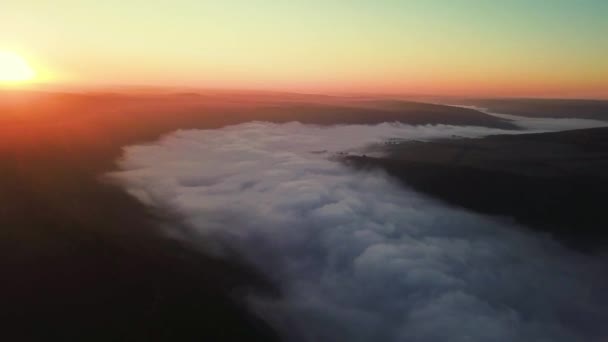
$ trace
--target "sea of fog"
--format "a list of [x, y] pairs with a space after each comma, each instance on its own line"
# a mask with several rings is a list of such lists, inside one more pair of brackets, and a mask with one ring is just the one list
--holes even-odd
[[109, 175], [124, 186], [127, 191], [145, 204], [177, 213], [186, 224], [187, 231], [167, 231], [171, 235], [208, 252], [221, 254], [226, 250], [235, 251], [278, 285], [282, 296], [268, 297], [252, 294], [245, 299], [254, 312], [268, 322], [288, 341], [411, 341], [415, 342], [560, 341], [595, 341], [608, 336], [608, 299], [605, 261], [567, 249], [547, 236], [507, 224], [500, 220], [448, 206], [401, 185], [380, 171], [356, 171], [335, 158], [338, 153], [364, 153], [371, 146], [384, 143], [387, 139], [424, 140], [459, 137], [480, 137], [492, 134], [558, 130], [599, 126], [607, 124], [590, 120], [513, 118], [525, 130], [517, 131], [444, 125], [416, 126], [397, 124], [318, 126], [295, 123], [280, 124], [253, 122], [212, 130], [179, 130], [151, 143], [126, 147], [117, 172]]

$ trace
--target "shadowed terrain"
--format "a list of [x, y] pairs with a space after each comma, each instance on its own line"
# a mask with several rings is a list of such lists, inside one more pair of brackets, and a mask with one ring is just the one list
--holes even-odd
[[553, 133], [490, 136], [480, 139], [454, 139], [423, 143], [419, 142], [407, 142], [387, 147], [389, 156], [380, 158], [356, 156], [347, 157], [345, 162], [360, 168], [381, 168], [407, 185], [456, 206], [462, 207], [486, 214], [499, 216], [554, 235], [568, 245], [587, 250], [599, 250], [605, 248], [608, 242], [608, 218], [606, 214], [605, 200], [608, 196], [608, 128], [597, 128]]

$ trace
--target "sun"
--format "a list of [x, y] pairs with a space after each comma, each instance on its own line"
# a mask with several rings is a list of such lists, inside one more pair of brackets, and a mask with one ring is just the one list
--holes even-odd
[[34, 79], [36, 76], [36, 72], [28, 65], [27, 61], [17, 54], [12, 52], [4, 51], [0, 51], [0, 82], [15, 83], [25, 82]]

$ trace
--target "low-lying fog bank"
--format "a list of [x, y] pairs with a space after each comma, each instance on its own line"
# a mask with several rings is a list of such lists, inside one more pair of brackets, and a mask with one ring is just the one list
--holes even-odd
[[235, 250], [280, 287], [283, 297], [273, 298], [251, 295], [246, 299], [255, 311], [277, 329], [286, 340], [321, 341], [351, 340], [356, 341], [541, 341], [591, 341], [608, 336], [603, 320], [608, 314], [608, 296], [602, 291], [608, 284], [604, 259], [580, 254], [563, 246], [550, 238], [497, 219], [450, 207], [400, 185], [381, 171], [358, 171], [331, 158], [341, 153], [364, 154], [370, 144], [382, 143], [391, 138], [427, 140], [455, 137], [480, 137], [492, 134], [515, 132], [464, 126], [411, 126], [399, 124], [314, 126], [297, 123], [278, 124], [254, 122], [212, 130], [189, 130], [175, 132], [154, 143], [126, 148], [118, 171], [110, 176], [145, 204], [178, 213], [189, 230], [166, 232], [198, 248], [221, 255], [225, 249]]

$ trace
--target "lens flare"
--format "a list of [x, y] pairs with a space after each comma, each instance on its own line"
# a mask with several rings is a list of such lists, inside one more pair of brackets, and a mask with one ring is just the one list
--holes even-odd
[[36, 75], [35, 71], [29, 66], [25, 59], [18, 55], [12, 52], [0, 51], [0, 82], [22, 82], [32, 80]]

